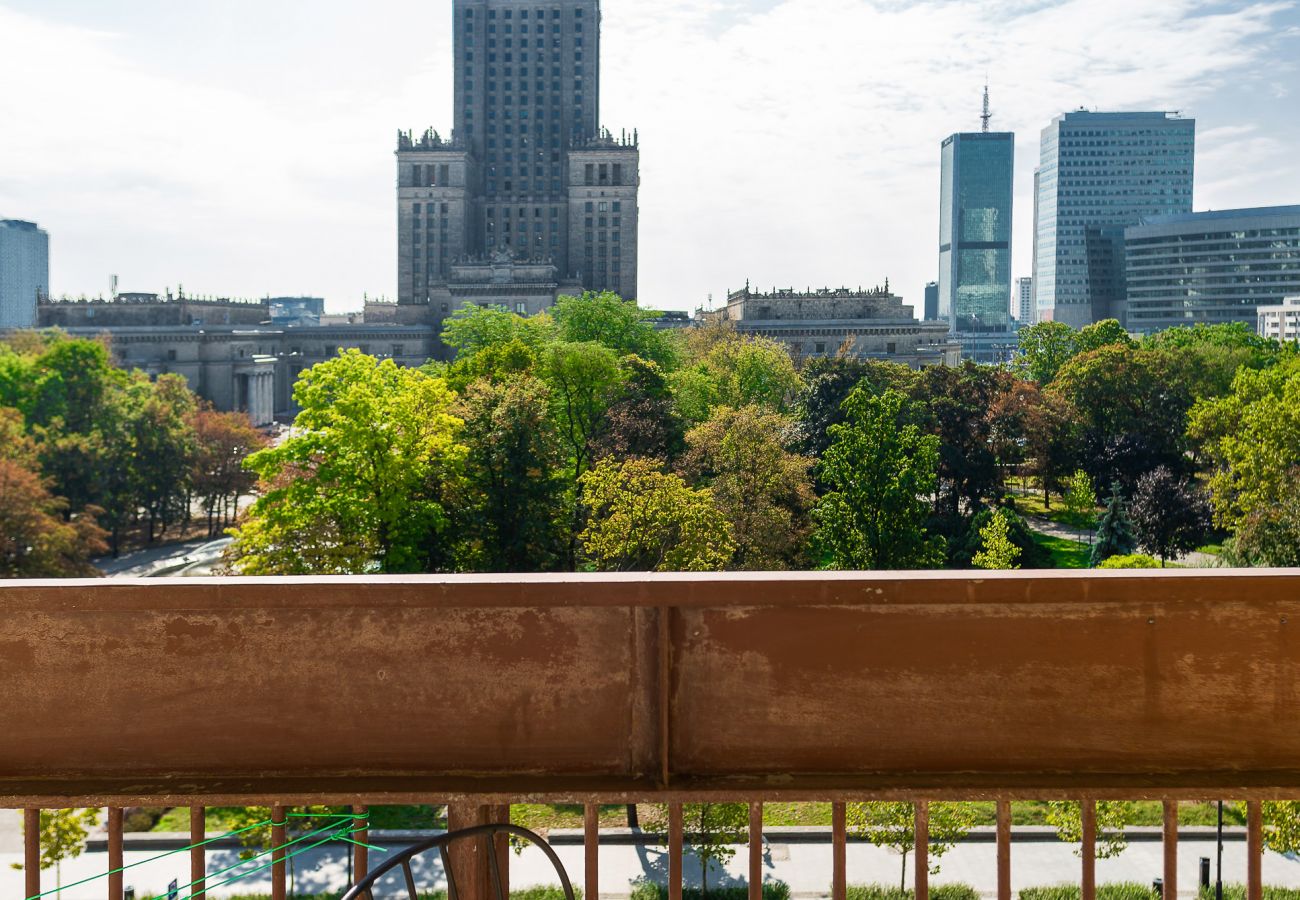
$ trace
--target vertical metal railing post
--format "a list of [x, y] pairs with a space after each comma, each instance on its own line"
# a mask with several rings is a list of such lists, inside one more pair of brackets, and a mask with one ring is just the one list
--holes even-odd
[[1081, 900], [1096, 900], [1095, 866], [1096, 858], [1096, 800], [1087, 799], [1080, 802], [1082, 847]]
[[998, 800], [996, 806], [997, 823], [996, 844], [997, 872], [997, 900], [1011, 900], [1011, 812], [1010, 801]]
[[681, 802], [669, 803], [669, 872], [668, 895], [669, 900], [682, 900], [683, 882], [683, 810]]
[[915, 846], [914, 850], [915, 870], [915, 900], [928, 900], [928, 884], [929, 864], [928, 860], [929, 830], [929, 802], [922, 800], [915, 803]]
[[206, 857], [206, 848], [203, 844], [206, 839], [206, 806], [190, 806], [190, 875], [192, 884], [190, 895], [194, 900], [202, 900], [205, 896]]
[[846, 900], [847, 892], [846, 860], [847, 820], [846, 803], [836, 801], [832, 806], [832, 900]]
[[748, 900], [762, 900], [763, 868], [762, 825], [763, 803], [749, 803], [749, 855]]
[[1163, 803], [1163, 860], [1162, 897], [1168, 900], [1177, 900], [1178, 807], [1177, 800], [1165, 799]]
[[273, 848], [271, 874], [272, 900], [286, 900], [286, 877], [285, 852], [287, 817], [287, 810], [284, 806], [271, 806], [271, 840]]
[[368, 849], [366, 845], [369, 841], [368, 814], [368, 806], [355, 804], [352, 808], [353, 818], [353, 839], [356, 843], [350, 845], [353, 856], [353, 883], [364, 879], [368, 873]]
[[1262, 827], [1262, 803], [1257, 800], [1247, 801], [1247, 900], [1262, 900], [1262, 859], [1264, 849]]
[[108, 870], [107, 887], [109, 900], [122, 900], [124, 891], [124, 874], [121, 870], [124, 864], [123, 837], [123, 809], [119, 807], [109, 807], [107, 811], [107, 830]]
[[41, 892], [40, 843], [40, 809], [24, 809], [24, 854], [25, 894], [27, 898], [37, 897]]
[[589, 802], [584, 808], [584, 900], [598, 900], [599, 896], [599, 805]]

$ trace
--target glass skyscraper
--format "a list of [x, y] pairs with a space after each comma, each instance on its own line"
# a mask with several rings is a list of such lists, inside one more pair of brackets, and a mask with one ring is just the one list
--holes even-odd
[[34, 328], [37, 321], [38, 296], [49, 294], [49, 242], [47, 233], [32, 222], [17, 220], [0, 220], [0, 328]]
[[1003, 333], [1009, 329], [1009, 305], [1011, 294], [1011, 247], [1014, 153], [1014, 135], [1005, 131], [951, 134], [942, 144], [940, 233], [939, 318], [948, 320], [955, 334]]
[[1060, 115], [1042, 132], [1039, 168], [1035, 177], [1034, 287], [1040, 320], [1058, 320], [1077, 328], [1108, 317], [1124, 320], [1126, 294], [1123, 229], [1145, 218], [1192, 211], [1195, 121], [1164, 112], [1105, 113], [1081, 111]]

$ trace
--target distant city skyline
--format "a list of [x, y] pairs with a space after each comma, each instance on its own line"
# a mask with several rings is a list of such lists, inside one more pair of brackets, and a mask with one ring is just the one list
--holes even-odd
[[[955, 131], [977, 131], [985, 72], [993, 94], [993, 130], [1017, 133], [1012, 278], [1031, 274], [1032, 176], [1040, 131], [1056, 116], [1080, 107], [1101, 110], [1176, 109], [1197, 120], [1195, 210], [1300, 203], [1300, 122], [1293, 112], [1300, 89], [1300, 7], [1296, 2], [1205, 5], [1191, 0], [1080, 0], [1013, 5], [987, 0], [904, 5], [874, 0], [603, 0], [602, 101], [611, 128], [638, 126], [642, 152], [639, 300], [650, 307], [691, 310], [711, 293], [723, 297], [736, 271], [751, 272], [759, 284], [893, 283], [919, 311], [925, 283], [936, 280], [938, 142]], [[238, 296], [306, 294], [327, 297], [331, 312], [359, 308], [363, 293], [396, 297], [392, 140], [394, 129], [451, 122], [451, 1], [424, 4], [379, 0], [363, 8], [337, 0], [284, 0], [271, 8], [245, 0], [176, 4], [162, 0], [0, 0], [0, 52], [12, 70], [30, 73], [21, 90], [0, 95], [0, 217], [39, 221], [51, 236], [51, 290], [104, 295], [115, 272], [123, 290], [155, 291], [182, 282], [199, 293]]]

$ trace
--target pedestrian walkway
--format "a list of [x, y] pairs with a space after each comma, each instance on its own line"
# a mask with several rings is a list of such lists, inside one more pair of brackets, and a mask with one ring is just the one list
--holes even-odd
[[[764, 878], [785, 881], [799, 900], [829, 897], [831, 873], [831, 846], [826, 828], [792, 833], [764, 845]], [[1036, 885], [1078, 883], [1080, 867], [1076, 846], [1042, 839], [1042, 835], [1018, 829], [1012, 848], [1013, 891]], [[611, 841], [600, 847], [600, 895], [605, 900], [625, 899], [638, 879], [665, 882], [669, 863], [665, 846]], [[965, 882], [988, 898], [996, 895], [996, 845], [984, 834], [983, 839], [962, 842], [936, 860], [941, 870], [930, 878], [932, 884]], [[312, 851], [295, 860], [294, 877], [298, 894], [341, 890], [347, 879], [347, 852], [339, 845]], [[1162, 874], [1162, 844], [1157, 840], [1134, 840], [1120, 857], [1097, 862], [1097, 882], [1134, 881], [1148, 884]], [[897, 853], [853, 841], [847, 847], [847, 875], [850, 883], [875, 882], [897, 884], [902, 873], [911, 887], [912, 859], [905, 866]], [[125, 881], [141, 899], [163, 891], [172, 879], [188, 882], [188, 854], [180, 853], [127, 870]], [[1179, 896], [1188, 899], [1195, 895], [1200, 857], [1215, 858], [1213, 830], [1198, 830], [1179, 837]], [[529, 849], [510, 857], [511, 883], [517, 887], [555, 883], [552, 868], [540, 851]], [[1262, 863], [1265, 883], [1300, 888], [1300, 860], [1269, 852]], [[554, 847], [571, 877], [580, 887], [583, 870], [583, 848], [577, 833], [553, 832]], [[1246, 870], [1246, 847], [1239, 830], [1224, 843], [1224, 882], [1244, 882]], [[69, 884], [107, 870], [106, 854], [97, 849], [63, 865], [62, 883]], [[0, 851], [0, 897], [22, 897], [22, 872], [11, 870], [11, 863], [21, 862], [20, 848]], [[709, 886], [743, 883], [748, 869], [748, 848], [739, 845], [724, 871], [711, 870]], [[265, 872], [209, 892], [215, 898], [270, 890], [269, 876]], [[62, 892], [63, 900], [103, 900], [107, 885], [101, 880]], [[237, 849], [222, 849], [209, 853], [208, 872], [214, 872], [239, 863]], [[419, 870], [421, 887], [444, 887], [436, 859], [425, 859]], [[127, 850], [125, 861], [129, 865], [160, 855], [166, 850]], [[699, 862], [688, 854], [684, 873], [689, 884], [699, 884]], [[383, 832], [373, 832], [370, 841], [392, 852], [406, 845], [388, 840]], [[45, 872], [46, 891], [54, 886], [54, 871]], [[372, 865], [387, 853], [371, 853]]]

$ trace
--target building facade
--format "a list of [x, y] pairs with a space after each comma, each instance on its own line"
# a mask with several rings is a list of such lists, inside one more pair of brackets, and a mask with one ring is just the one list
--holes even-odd
[[173, 293], [169, 290], [166, 294], [122, 292], [111, 298], [43, 298], [38, 306], [36, 325], [41, 328], [99, 328], [210, 325], [252, 326], [271, 324], [273, 311], [268, 301], [247, 301], [224, 298], [206, 299], [187, 296], [182, 292]]
[[1257, 330], [1261, 336], [1284, 342], [1300, 342], [1300, 296], [1286, 297], [1281, 304], [1272, 306], [1262, 306], [1257, 309]]
[[1032, 277], [1022, 277], [1017, 280], [1015, 299], [1015, 318], [1020, 326], [1033, 325], [1036, 320], [1034, 301], [1033, 281]]
[[939, 317], [948, 321], [954, 333], [1008, 332], [1010, 326], [1012, 207], [1014, 159], [1014, 134], [1006, 132], [953, 133], [941, 146], [941, 194], [939, 256]]
[[1148, 218], [1125, 230], [1127, 296], [1126, 325], [1132, 332], [1149, 333], [1173, 326], [1241, 322], [1256, 325], [1258, 308], [1280, 304], [1286, 296], [1300, 294], [1300, 205], [1264, 208], [1227, 210]]
[[[469, 288], [465, 266], [504, 258], [523, 267], [550, 266], [554, 281], [575, 284], [583, 290], [611, 290], [630, 300], [637, 296], [639, 153], [636, 133], [615, 135], [599, 127], [600, 7], [598, 0], [454, 0], [454, 127], [449, 140], [430, 130], [418, 139], [409, 133], [398, 134], [398, 306], [424, 307], [424, 320], [440, 326], [443, 296], [450, 291], [453, 311]], [[507, 306], [532, 302], [531, 296], [507, 299]]]
[[726, 306], [714, 311], [697, 310], [696, 320], [730, 322], [740, 332], [761, 335], [784, 344], [797, 364], [809, 358], [843, 356], [886, 360], [919, 368], [931, 365], [958, 365], [961, 354], [961, 346], [951, 340], [946, 321], [917, 322], [912, 308], [890, 292], [888, 286], [869, 290], [841, 288], [798, 292], [793, 289], [774, 289], [767, 293], [755, 292], [747, 285], [743, 289], [729, 292]]
[[1042, 132], [1039, 165], [1035, 175], [1034, 287], [1038, 320], [1058, 320], [1077, 328], [1108, 317], [1123, 320], [1126, 296], [1124, 269], [1124, 229], [1148, 217], [1191, 213], [1193, 198], [1195, 120], [1164, 112], [1117, 113], [1078, 111], [1059, 116]]
[[49, 294], [49, 247], [48, 234], [34, 223], [20, 220], [0, 220], [0, 328], [30, 328], [36, 324], [38, 300]]

